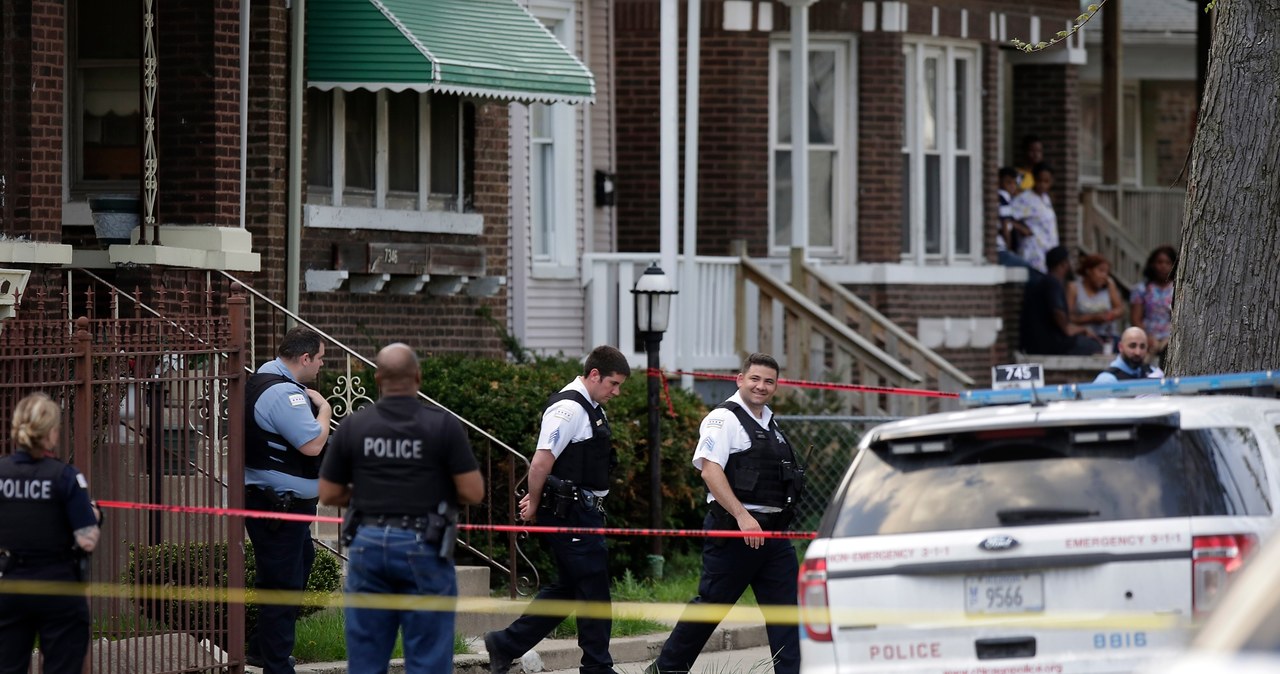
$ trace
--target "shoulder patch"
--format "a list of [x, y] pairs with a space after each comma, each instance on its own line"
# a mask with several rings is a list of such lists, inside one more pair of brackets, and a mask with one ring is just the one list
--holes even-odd
[[86, 479], [83, 474], [77, 473], [76, 478], [77, 484], [83, 489], [88, 489], [88, 484]]
[[567, 421], [572, 419], [575, 413], [570, 409], [564, 407], [560, 407], [552, 411], [552, 416], [555, 417], [560, 418]]
[[706, 421], [707, 428], [723, 428], [724, 422], [723, 418], [708, 417]]
[[307, 404], [307, 396], [300, 393], [289, 394], [288, 402], [292, 406], [301, 406]]

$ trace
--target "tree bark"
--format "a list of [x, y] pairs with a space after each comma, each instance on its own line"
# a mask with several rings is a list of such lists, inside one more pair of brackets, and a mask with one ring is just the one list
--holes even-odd
[[1171, 338], [1166, 370], [1175, 376], [1280, 368], [1280, 0], [1218, 0], [1206, 83], [1192, 153], [1181, 249], [1176, 273]]

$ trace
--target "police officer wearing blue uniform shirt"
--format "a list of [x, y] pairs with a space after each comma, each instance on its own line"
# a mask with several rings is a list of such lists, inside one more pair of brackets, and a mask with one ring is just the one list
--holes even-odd
[[[457, 596], [453, 551], [459, 504], [478, 504], [484, 495], [483, 479], [460, 421], [437, 406], [424, 406], [416, 396], [422, 382], [418, 359], [410, 347], [398, 342], [382, 349], [377, 356], [375, 378], [381, 395], [378, 402], [355, 413], [341, 424], [324, 459], [318, 488], [322, 504], [350, 507], [344, 529], [349, 558], [345, 590], [350, 593]], [[348, 606], [343, 613], [350, 674], [386, 673], [398, 631], [402, 631], [406, 673], [452, 672], [455, 614], [451, 611], [412, 611]]]
[[[737, 378], [738, 392], [704, 418], [693, 460], [708, 488], [709, 513], [704, 522], [704, 530], [739, 530], [747, 534], [768, 531], [784, 531], [789, 527], [795, 505], [803, 491], [803, 471], [767, 405], [776, 391], [779, 368], [775, 359], [765, 353], [750, 354]], [[707, 538], [704, 543], [702, 572], [698, 591], [689, 608], [697, 604], [734, 605], [749, 585], [766, 614], [766, 630], [776, 674], [795, 674], [800, 670], [799, 633], [796, 620], [777, 622], [778, 612], [796, 608], [798, 563], [790, 540], [747, 535], [743, 538]], [[693, 621], [682, 617], [666, 642], [657, 660], [645, 671], [666, 674], [688, 672], [719, 622]]]
[[[607, 495], [610, 483], [609, 472], [617, 462], [602, 405], [616, 396], [631, 370], [625, 356], [612, 346], [599, 346], [588, 355], [581, 375], [550, 398], [544, 411], [539, 439], [528, 477], [529, 492], [520, 500], [520, 515], [524, 520], [546, 526], [600, 528], [604, 526], [603, 498]], [[525, 614], [506, 629], [487, 633], [483, 639], [490, 657], [490, 673], [507, 674], [513, 662], [547, 636], [569, 613], [551, 615], [540, 600], [603, 602], [606, 606], [611, 602], [606, 544], [603, 535], [547, 534], [543, 538], [555, 560], [558, 576], [554, 582], [543, 587]], [[609, 651], [611, 618], [578, 616], [578, 642], [583, 654], [580, 670], [583, 674], [611, 673], [613, 661]]]
[[44, 674], [80, 674], [90, 639], [90, 619], [87, 599], [83, 596], [41, 596], [4, 593], [5, 584], [24, 581], [86, 581], [87, 557], [99, 540], [101, 515], [89, 498], [86, 479], [77, 469], [50, 456], [59, 441], [61, 414], [57, 405], [44, 393], [27, 396], [17, 404], [11, 424], [17, 451], [0, 459], [0, 672], [7, 674], [27, 674], [36, 636], [44, 657]]
[[[314, 382], [323, 361], [325, 346], [316, 331], [298, 327], [287, 332], [278, 349], [278, 358], [261, 366], [248, 380], [246, 391], [245, 462], [245, 508], [252, 510], [309, 514], [316, 514], [320, 459], [329, 435], [332, 408], [320, 393], [303, 385]], [[309, 523], [247, 517], [244, 527], [254, 547], [257, 589], [302, 591], [315, 556]], [[256, 626], [246, 645], [246, 663], [263, 667], [265, 674], [294, 674], [292, 656], [298, 607], [293, 605], [261, 604]]]

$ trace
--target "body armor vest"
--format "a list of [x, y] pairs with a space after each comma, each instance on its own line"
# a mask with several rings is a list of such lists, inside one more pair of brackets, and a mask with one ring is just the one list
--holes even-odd
[[1118, 380], [1128, 380], [1148, 378], [1152, 371], [1151, 366], [1145, 364], [1138, 368], [1138, 374], [1132, 374], [1120, 368], [1114, 366], [1108, 367], [1105, 371], [1112, 374]]
[[550, 397], [544, 411], [559, 401], [571, 400], [580, 405], [587, 414], [593, 435], [585, 440], [571, 442], [562, 452], [553, 465], [550, 474], [584, 488], [595, 490], [606, 490], [610, 488], [609, 472], [617, 463], [617, 455], [612, 445], [610, 427], [601, 407], [592, 405], [582, 393], [572, 390], [558, 392]]
[[730, 454], [725, 470], [728, 481], [735, 495], [742, 503], [783, 508], [789, 508], [798, 501], [803, 491], [803, 470], [798, 464], [791, 447], [782, 434], [774, 421], [770, 421], [768, 428], [762, 428], [757, 420], [742, 406], [733, 402], [725, 402], [718, 407], [732, 411], [752, 441], [749, 450]]
[[[256, 422], [255, 407], [260, 397], [271, 386], [282, 383], [290, 383], [305, 395], [305, 388], [285, 376], [269, 373], [256, 373], [249, 378], [246, 388], [245, 466], [249, 468], [277, 471], [298, 477], [314, 480], [318, 478], [321, 456], [307, 456], [289, 443], [282, 435], [264, 429]], [[287, 448], [284, 452], [271, 448], [267, 442], [272, 442]], [[318, 410], [308, 397], [308, 403], [314, 416]]]
[[74, 537], [60, 497], [55, 491], [65, 466], [62, 462], [49, 457], [29, 463], [17, 463], [11, 455], [0, 460], [0, 547], [15, 553], [57, 554], [63, 552], [71, 559]]

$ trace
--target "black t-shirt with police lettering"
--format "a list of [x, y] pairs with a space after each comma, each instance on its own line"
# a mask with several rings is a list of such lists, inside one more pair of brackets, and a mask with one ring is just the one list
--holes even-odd
[[415, 396], [398, 396], [385, 398], [358, 411], [341, 423], [331, 439], [319, 476], [339, 485], [352, 484], [352, 506], [365, 515], [423, 515], [437, 511], [440, 502], [446, 501], [453, 507], [457, 501], [453, 476], [476, 470], [478, 465], [462, 425], [456, 418], [435, 406], [423, 405]]

